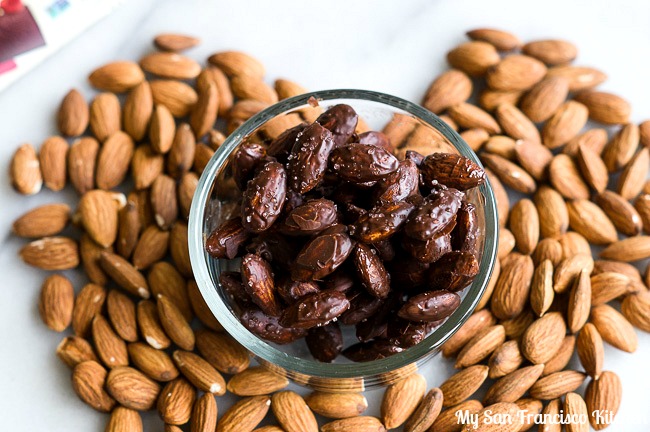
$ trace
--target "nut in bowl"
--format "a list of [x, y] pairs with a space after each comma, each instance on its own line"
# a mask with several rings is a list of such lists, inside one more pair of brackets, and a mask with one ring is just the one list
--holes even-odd
[[282, 101], [251, 118], [223, 143], [203, 172], [192, 205], [189, 227], [190, 254], [195, 277], [204, 299], [223, 327], [263, 364], [297, 382], [323, 391], [356, 391], [390, 383], [416, 370], [418, 365], [432, 357], [473, 312], [487, 286], [496, 256], [498, 225], [494, 197], [476, 155], [442, 120], [419, 106], [392, 96], [363, 90], [331, 90], [306, 94]]

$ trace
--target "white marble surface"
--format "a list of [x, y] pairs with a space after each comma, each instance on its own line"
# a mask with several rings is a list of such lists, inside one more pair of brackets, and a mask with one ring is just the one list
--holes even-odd
[[[54, 114], [60, 99], [71, 86], [80, 86], [89, 71], [101, 63], [118, 58], [133, 59], [150, 50], [149, 40], [160, 31], [191, 32], [205, 41], [190, 54], [199, 60], [215, 50], [238, 49], [251, 52], [266, 63], [269, 79], [286, 76], [314, 89], [353, 87], [383, 91], [418, 102], [431, 79], [445, 67], [444, 54], [450, 47], [464, 40], [463, 33], [469, 28], [488, 25], [508, 28], [526, 39], [554, 36], [573, 40], [580, 48], [579, 63], [604, 69], [611, 76], [603, 88], [617, 92], [634, 103], [634, 121], [650, 118], [650, 2], [643, 0], [546, 0], [542, 2], [464, 0], [446, 1], [406, 0], [401, 2], [332, 0], [325, 2], [285, 1], [212, 1], [204, 0], [168, 1], [139, 0], [127, 2], [117, 11], [0, 95], [0, 161], [5, 170], [15, 147], [26, 140], [37, 145], [49, 134], [54, 133]], [[39, 319], [35, 302], [43, 273], [30, 269], [15, 257], [21, 242], [8, 235], [13, 219], [35, 205], [62, 199], [48, 192], [24, 199], [12, 191], [7, 182], [0, 182], [1, 209], [0, 230], [3, 240], [0, 258], [3, 285], [0, 289], [0, 408], [3, 431], [101, 431], [107, 417], [91, 410], [77, 399], [69, 386], [69, 372], [53, 354], [61, 337], [45, 329]], [[620, 373], [625, 391], [618, 423], [610, 430], [630, 432], [650, 430], [647, 390], [650, 384], [647, 366], [650, 355], [650, 336], [643, 334], [636, 356], [607, 348], [605, 367]], [[447, 361], [434, 360], [424, 371], [430, 385], [438, 385], [453, 369]], [[146, 417], [147, 431], [163, 429], [153, 414]], [[378, 391], [368, 394], [371, 404], [370, 414], [378, 415]], [[221, 413], [229, 403], [218, 400]], [[82, 83], [82, 90], [90, 93], [88, 86]]]

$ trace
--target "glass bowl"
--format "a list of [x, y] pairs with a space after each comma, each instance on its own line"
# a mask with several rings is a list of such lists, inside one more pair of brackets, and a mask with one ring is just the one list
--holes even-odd
[[[305, 117], [313, 116], [313, 111], [344, 103], [352, 106], [372, 130], [381, 130], [396, 115], [404, 122], [417, 124], [420, 143], [433, 143], [439, 151], [456, 152], [480, 165], [478, 157], [456, 132], [435, 115], [420, 106], [396, 97], [376, 92], [361, 90], [327, 90], [305, 94], [284, 100], [254, 115], [229, 136], [216, 152], [202, 173], [193, 199], [189, 221], [189, 251], [196, 282], [208, 306], [227, 332], [252, 353], [261, 364], [283, 375], [297, 383], [323, 391], [359, 391], [381, 385], [387, 385], [412, 372], [437, 353], [444, 342], [453, 335], [472, 313], [484, 293], [494, 266], [498, 236], [498, 222], [494, 196], [488, 182], [467, 192], [467, 199], [476, 206], [480, 232], [477, 253], [480, 269], [476, 278], [461, 294], [462, 300], [458, 309], [420, 343], [390, 357], [366, 362], [339, 361], [342, 356], [333, 363], [322, 363], [312, 358], [303, 339], [288, 345], [278, 345], [265, 341], [249, 331], [241, 324], [219, 282], [220, 271], [238, 269], [239, 260], [219, 260], [212, 257], [205, 251], [205, 241], [214, 228], [237, 212], [241, 193], [234, 184], [230, 167], [231, 156], [243, 142], [260, 140], [286, 122], [287, 117], [300, 113]], [[344, 333], [344, 340], [348, 342], [355, 337], [351, 334]], [[312, 107], [313, 101], [318, 100], [319, 107]]]

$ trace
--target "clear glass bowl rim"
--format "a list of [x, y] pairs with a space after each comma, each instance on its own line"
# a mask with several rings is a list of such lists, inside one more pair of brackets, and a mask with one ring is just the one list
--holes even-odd
[[189, 254], [196, 282], [206, 303], [228, 333], [256, 356], [295, 374], [303, 374], [318, 378], [353, 378], [375, 376], [392, 371], [419, 361], [440, 349], [441, 345], [455, 333], [474, 311], [486, 288], [495, 263], [498, 240], [498, 219], [495, 199], [489, 181], [479, 187], [484, 199], [485, 239], [479, 272], [458, 309], [439, 327], [422, 342], [402, 352], [383, 359], [359, 363], [325, 363], [291, 356], [275, 348], [248, 331], [232, 313], [214, 287], [206, 260], [210, 259], [204, 248], [205, 237], [209, 234], [203, 232], [205, 209], [215, 176], [224, 164], [228, 162], [228, 157], [243, 139], [272, 118], [305, 105], [312, 96], [319, 101], [347, 99], [364, 100], [383, 104], [406, 112], [441, 132], [463, 156], [482, 166], [478, 157], [457, 133], [436, 115], [416, 104], [394, 96], [374, 91], [353, 89], [335, 89], [311, 92], [283, 100], [254, 115], [229, 136], [217, 150], [205, 168], [199, 180], [192, 202], [188, 227]]

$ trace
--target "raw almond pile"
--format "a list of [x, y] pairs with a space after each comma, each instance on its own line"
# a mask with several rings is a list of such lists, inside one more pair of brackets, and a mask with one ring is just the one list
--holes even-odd
[[[281, 99], [304, 93], [305, 89], [285, 79], [266, 84], [263, 64], [242, 52], [216, 52], [205, 67], [180, 52], [197, 44], [197, 39], [181, 35], [159, 35], [154, 41], [159, 50], [135, 62], [117, 61], [93, 70], [88, 80], [99, 92], [90, 103], [75, 89], [66, 94], [57, 116], [60, 135], [47, 138], [38, 151], [27, 143], [17, 150], [11, 164], [11, 180], [18, 193], [35, 194], [43, 185], [57, 192], [69, 184], [80, 194], [74, 212], [68, 204], [50, 204], [29, 211], [14, 223], [14, 234], [32, 240], [19, 252], [23, 260], [34, 267], [57, 272], [82, 267], [90, 282], [77, 291], [62, 273], [54, 273], [43, 282], [38, 306], [44, 323], [55, 332], [72, 331], [58, 346], [57, 356], [72, 369], [72, 387], [82, 400], [100, 412], [110, 412], [106, 432], [142, 431], [140, 412], [156, 408], [168, 432], [177, 432], [187, 423], [191, 432], [226, 431], [318, 431], [316, 414], [328, 419], [321, 431], [382, 431], [403, 426], [406, 431], [467, 431], [454, 414], [459, 410], [511, 414], [518, 420], [498, 431], [523, 431], [533, 427], [532, 419], [520, 424], [518, 414], [590, 413], [597, 409], [618, 411], [622, 388], [616, 373], [604, 371], [603, 343], [632, 353], [637, 346], [635, 327], [650, 332], [650, 293], [634, 262], [650, 258], [650, 237], [641, 234], [650, 228], [650, 185], [645, 184], [649, 168], [650, 124], [629, 124], [630, 105], [619, 96], [592, 90], [607, 77], [596, 69], [568, 65], [578, 54], [573, 44], [555, 39], [524, 44], [506, 31], [480, 29], [467, 33], [472, 40], [449, 52], [448, 60], [453, 69], [436, 78], [422, 104], [458, 130], [486, 164], [497, 197], [500, 223], [499, 262], [479, 309], [443, 347], [445, 357], [455, 357], [459, 372], [428, 392], [425, 377], [416, 373], [386, 388], [379, 418], [362, 415], [368, 406], [363, 394], [312, 393], [304, 397], [285, 389], [287, 380], [250, 364], [249, 353], [226, 334], [207, 308], [192, 277], [187, 248], [187, 216], [198, 176], [226, 136], [254, 114]], [[385, 130], [400, 157], [409, 149], [428, 154], [445, 146], [404, 118]], [[264, 128], [258, 139], [265, 143], [301, 120], [312, 121], [317, 110], [307, 110]], [[217, 409], [219, 397], [228, 392], [241, 397], [232, 407]], [[584, 371], [565, 369], [576, 350]], [[504, 185], [524, 195], [511, 207]], [[258, 427], [271, 409], [278, 426]], [[474, 395], [481, 386], [489, 388], [481, 403]], [[585, 424], [567, 426], [570, 431], [588, 430]], [[545, 425], [538, 430], [560, 431], [560, 425]], [[590, 246], [604, 247], [594, 261]], [[589, 379], [584, 397], [574, 392]], [[607, 427], [589, 418], [595, 430]], [[494, 425], [482, 425], [480, 430], [497, 430]], [[584, 129], [590, 118], [595, 126]]]

